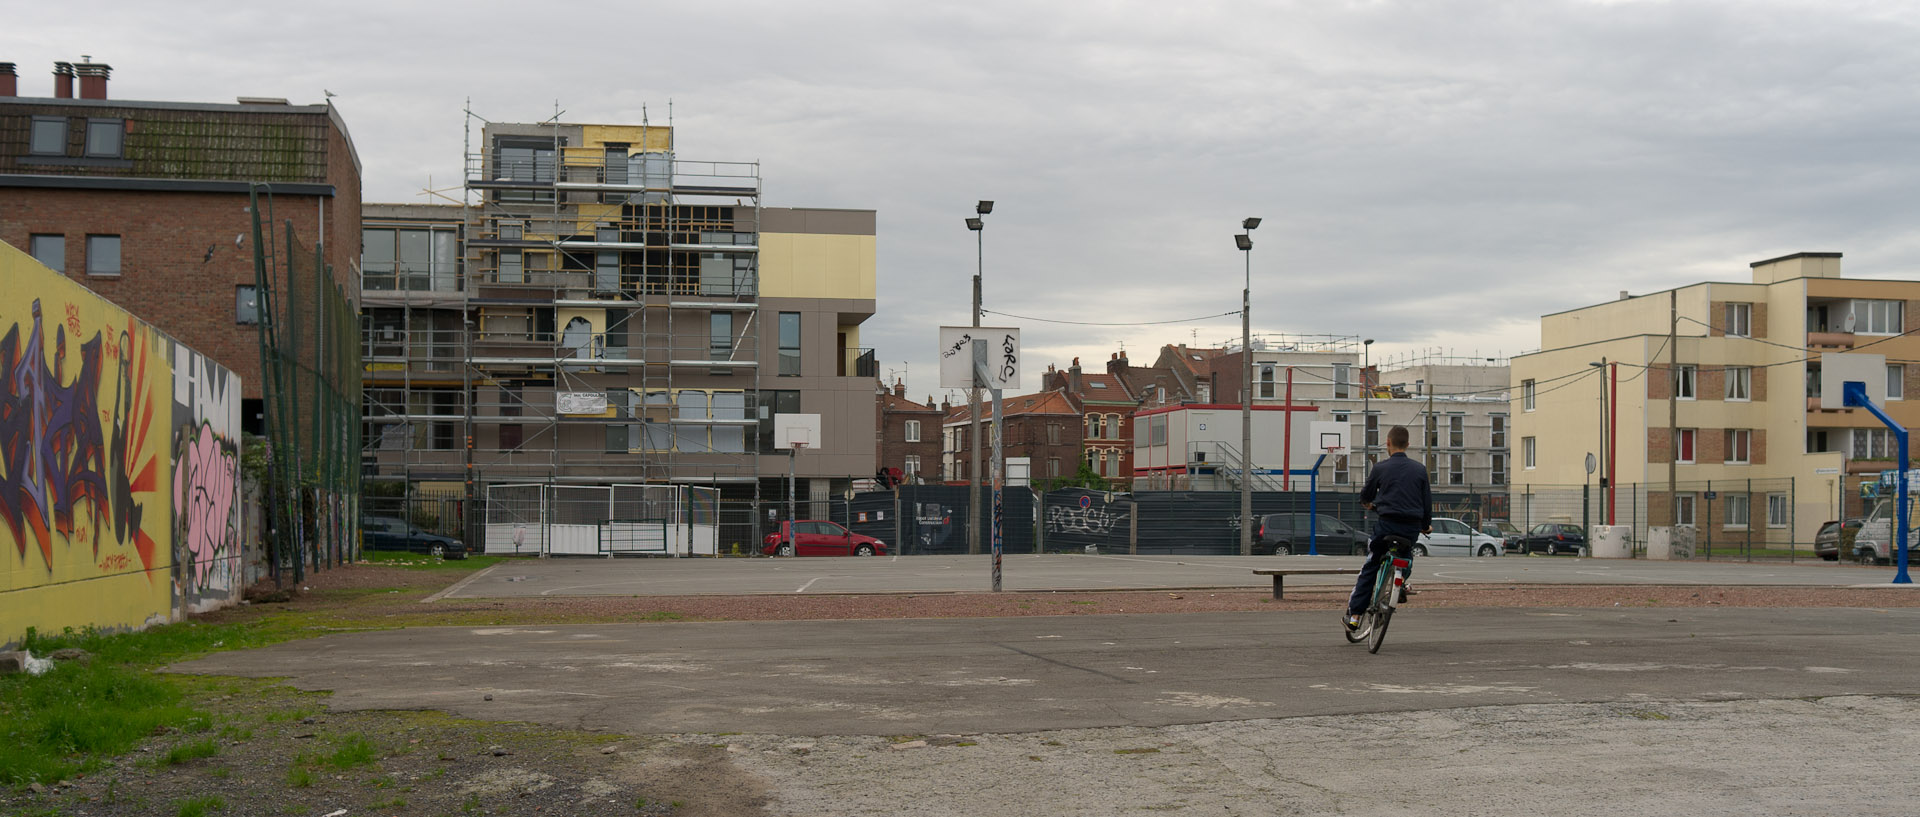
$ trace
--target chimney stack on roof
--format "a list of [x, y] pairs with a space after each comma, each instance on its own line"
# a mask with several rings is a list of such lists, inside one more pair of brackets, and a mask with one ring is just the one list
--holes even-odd
[[901, 380], [897, 379], [893, 391], [895, 396], [900, 399], [904, 399], [905, 389], [904, 383]]
[[1108, 374], [1120, 375], [1127, 371], [1129, 367], [1129, 363], [1124, 350], [1123, 350], [1111, 356], [1107, 368]]
[[1068, 370], [1068, 392], [1075, 394], [1079, 394], [1082, 389], [1082, 370], [1079, 358], [1074, 356], [1071, 365]]
[[0, 97], [14, 97], [18, 95], [17, 74], [15, 64], [10, 62], [0, 62]]
[[70, 63], [57, 61], [54, 65], [54, 97], [58, 99], [69, 99], [73, 97], [73, 89], [74, 69]]
[[83, 62], [72, 67], [79, 78], [80, 88], [80, 98], [84, 99], [107, 100], [107, 84], [111, 69], [109, 65], [92, 63], [89, 56], [83, 56]]

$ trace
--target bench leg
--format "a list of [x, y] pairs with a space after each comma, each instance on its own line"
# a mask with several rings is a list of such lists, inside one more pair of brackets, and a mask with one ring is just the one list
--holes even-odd
[[1276, 573], [1273, 577], [1273, 598], [1279, 600], [1283, 598], [1283, 575]]

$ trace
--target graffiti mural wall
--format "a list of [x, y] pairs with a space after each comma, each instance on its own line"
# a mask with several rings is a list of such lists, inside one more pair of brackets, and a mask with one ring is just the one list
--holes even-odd
[[[17, 642], [29, 627], [52, 632], [67, 627], [142, 627], [238, 599], [234, 571], [221, 561], [237, 551], [233, 533], [238, 493], [237, 378], [117, 307], [6, 244], [0, 244], [0, 281], [6, 281], [6, 298], [0, 298], [0, 421], [0, 645]], [[181, 359], [196, 360], [184, 385], [173, 364]]]

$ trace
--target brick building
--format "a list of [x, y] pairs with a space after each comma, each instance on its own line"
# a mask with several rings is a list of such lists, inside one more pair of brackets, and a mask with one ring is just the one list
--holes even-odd
[[881, 386], [877, 403], [878, 453], [876, 471], [889, 471], [894, 468], [906, 483], [914, 483], [937, 477], [941, 458], [941, 429], [945, 410], [932, 404], [931, 397], [926, 405], [906, 399], [904, 383], [896, 381], [891, 389]]
[[[1003, 398], [1002, 419], [1007, 429], [1002, 441], [1003, 455], [1008, 458], [1030, 457], [1032, 481], [1072, 476], [1083, 444], [1081, 415], [1062, 392], [1047, 391], [1037, 393]], [[968, 406], [956, 406], [946, 414], [942, 439], [942, 476], [950, 483], [966, 484], [971, 459], [969, 434], [970, 416]], [[992, 430], [991, 403], [983, 397], [981, 432], [986, 441], [982, 458], [983, 468], [990, 468]], [[982, 473], [983, 484], [991, 474]]]
[[1060, 392], [1081, 415], [1084, 458], [1091, 471], [1120, 485], [1126, 485], [1132, 472], [1134, 412], [1144, 407], [1182, 402], [1188, 398], [1177, 375], [1168, 368], [1131, 366], [1123, 350], [1111, 355], [1104, 372], [1084, 373], [1077, 357], [1065, 371], [1050, 367], [1043, 377], [1042, 385], [1049, 390]]
[[[358, 299], [361, 175], [359, 162], [343, 120], [331, 105], [290, 105], [286, 100], [242, 97], [234, 104], [109, 100], [109, 65], [55, 63], [50, 96], [20, 96], [14, 64], [0, 65], [0, 238], [218, 361], [243, 379], [243, 426], [258, 433], [261, 390], [250, 191], [256, 183], [276, 231], [289, 221], [302, 244], [321, 246], [336, 283], [348, 299]], [[286, 252], [283, 233], [269, 253]]]

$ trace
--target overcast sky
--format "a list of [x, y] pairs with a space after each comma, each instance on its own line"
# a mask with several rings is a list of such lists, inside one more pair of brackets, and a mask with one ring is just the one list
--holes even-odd
[[935, 326], [967, 324], [976, 242], [963, 223], [978, 198], [997, 201], [984, 237], [986, 309], [1039, 319], [1131, 324], [1215, 315], [1196, 324], [1080, 326], [987, 316], [1023, 329], [1028, 390], [1048, 363], [1101, 365], [1121, 344], [1142, 364], [1164, 343], [1236, 341], [1244, 259], [1232, 242], [1243, 216], [1261, 216], [1252, 257], [1254, 331], [1373, 336], [1375, 360], [1431, 349], [1464, 356], [1512, 355], [1538, 347], [1538, 315], [1700, 280], [1747, 280], [1749, 262], [1799, 251], [1842, 251], [1848, 277], [1920, 278], [1920, 235], [1913, 228], [1920, 178], [1920, 4], [1862, 2], [1117, 2], [533, 4], [529, 3], [16, 3], [0, 33], [0, 60], [18, 62], [23, 96], [49, 95], [51, 62], [89, 56], [113, 66], [113, 98], [227, 102], [246, 94], [317, 104], [330, 89], [357, 143], [367, 201], [426, 201], [422, 188], [458, 185], [465, 101], [490, 121], [542, 121], [559, 106], [571, 122], [663, 122], [671, 100], [681, 159], [762, 161], [767, 205], [878, 210], [879, 310], [862, 331], [886, 375], [905, 376], [914, 399], [937, 393]]

